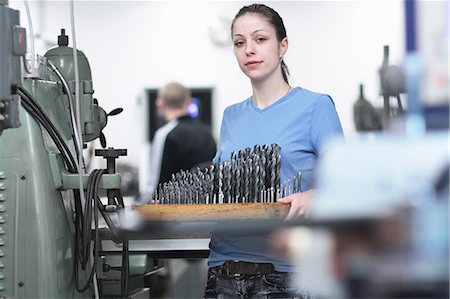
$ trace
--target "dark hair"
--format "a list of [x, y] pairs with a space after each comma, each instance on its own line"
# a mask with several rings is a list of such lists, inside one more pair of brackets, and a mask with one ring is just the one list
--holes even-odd
[[[275, 29], [277, 38], [280, 43], [287, 35], [285, 26], [282, 19], [280, 15], [273, 9], [263, 4], [250, 4], [252, 5], [245, 6], [241, 8], [234, 18], [231, 25], [231, 32], [233, 32], [234, 22], [240, 17], [248, 13], [256, 13], [261, 15], [266, 18], [269, 23], [272, 24]], [[281, 66], [283, 78], [285, 82], [289, 84], [288, 80], [289, 72], [288, 68], [284, 61], [285, 60], [281, 60]]]

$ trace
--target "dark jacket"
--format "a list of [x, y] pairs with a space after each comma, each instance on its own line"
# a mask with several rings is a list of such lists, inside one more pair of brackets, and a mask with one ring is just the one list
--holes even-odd
[[170, 181], [172, 174], [179, 172], [181, 170], [190, 170], [199, 167], [203, 167], [209, 165], [213, 158], [216, 152], [216, 144], [209, 127], [187, 115], [178, 118], [178, 123], [173, 130], [168, 133], [165, 144], [162, 159], [161, 170], [158, 184]]

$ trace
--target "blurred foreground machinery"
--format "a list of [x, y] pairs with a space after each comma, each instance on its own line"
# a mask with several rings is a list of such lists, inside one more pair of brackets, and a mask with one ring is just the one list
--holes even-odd
[[[295, 284], [308, 288], [320, 298], [449, 298], [449, 108], [448, 45], [448, 2], [440, 1], [431, 2], [407, 0], [405, 4], [406, 53], [403, 68], [388, 65], [389, 48], [385, 45], [383, 63], [380, 69], [380, 94], [384, 99], [383, 134], [361, 135], [356, 139], [330, 144], [329, 149], [318, 167], [318, 190], [316, 198], [312, 205], [308, 228], [297, 229], [292, 240], [294, 256], [298, 263], [300, 272]], [[396, 98], [398, 103], [391, 105], [390, 98]], [[358, 116], [372, 116], [368, 112]], [[401, 93], [406, 101], [402, 104]]]
[[408, 138], [396, 135], [334, 143], [320, 165], [318, 173], [318, 193], [310, 214], [310, 219], [306, 226], [294, 230], [290, 243], [293, 255], [300, 272], [295, 282], [299, 286], [305, 287], [320, 298], [449, 298], [449, 180], [448, 131], [431, 133], [421, 138]]

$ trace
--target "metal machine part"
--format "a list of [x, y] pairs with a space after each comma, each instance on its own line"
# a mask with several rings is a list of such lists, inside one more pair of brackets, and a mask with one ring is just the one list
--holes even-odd
[[[392, 115], [399, 114], [403, 112], [403, 108], [400, 96], [401, 93], [405, 93], [405, 77], [402, 69], [395, 65], [389, 65], [389, 46], [385, 45], [383, 49], [383, 60], [382, 65], [379, 70], [380, 84], [380, 94], [383, 98], [383, 105], [384, 109], [383, 118], [383, 128], [389, 128], [390, 122]], [[395, 97], [397, 100], [397, 107], [392, 107], [390, 101], [391, 97]]]
[[22, 81], [20, 61], [20, 57], [23, 57], [26, 53], [26, 33], [25, 28], [19, 27], [20, 22], [19, 11], [14, 10], [6, 6], [8, 2], [3, 0], [0, 4], [0, 77], [0, 135], [4, 129], [12, 128], [16, 128], [20, 126], [19, 111], [19, 105], [20, 99], [16, 92], [16, 88]]
[[354, 103], [353, 107], [354, 119], [355, 126], [357, 131], [378, 131], [382, 129], [382, 116], [380, 112], [365, 98], [364, 93], [364, 88], [363, 84], [360, 84], [359, 89], [359, 96], [358, 100]]
[[[79, 72], [80, 88], [79, 92], [80, 96], [80, 109], [82, 134], [83, 142], [93, 141], [101, 135], [101, 130], [106, 126], [107, 120], [107, 114], [98, 104], [97, 100], [93, 98], [94, 91], [90, 66], [86, 57], [82, 51], [77, 50]], [[67, 91], [67, 87], [63, 88], [65, 93], [75, 94], [75, 78], [73, 72], [74, 65], [73, 56], [73, 48], [68, 47], [69, 39], [65, 33], [65, 29], [61, 29], [61, 34], [58, 38], [58, 46], [51, 49], [46, 52], [45, 57], [52, 62], [60, 72], [62, 76], [68, 84], [69, 91]], [[47, 76], [46, 80], [54, 80], [53, 76]]]
[[[103, 205], [98, 205], [99, 210], [86, 212], [88, 205], [83, 206], [76, 190], [80, 185], [80, 178], [75, 160], [76, 154], [73, 130], [74, 124], [71, 120], [69, 98], [64, 92], [68, 89], [59, 77], [55, 76], [55, 69], [46, 68], [45, 78], [27, 78], [22, 82], [21, 77], [11, 79], [11, 75], [2, 75], [14, 68], [5, 69], [2, 64], [0, 81], [3, 93], [6, 89], [6, 101], [10, 101], [13, 92], [22, 98], [16, 109], [20, 112], [21, 126], [14, 130], [6, 130], [0, 137], [0, 297], [35, 298], [67, 298], [90, 297], [91, 285], [87, 282], [91, 265], [87, 265], [90, 253], [88, 245], [91, 241], [91, 217], [101, 213], [109, 225]], [[120, 189], [120, 176], [113, 173], [102, 175], [103, 171], [92, 180], [89, 174], [81, 174], [81, 181], [86, 190], [90, 200], [97, 198], [97, 189]], [[14, 61], [2, 42], [0, 56], [1, 63]], [[106, 116], [101, 123], [97, 116], [92, 117], [91, 128], [102, 128], [106, 123]], [[10, 9], [0, 6], [1, 21]], [[85, 90], [91, 90], [92, 82], [81, 84]], [[87, 93], [86, 98], [93, 104], [92, 94]], [[91, 137], [98, 137], [101, 129], [97, 129]], [[69, 57], [63, 57], [65, 63], [69, 63]], [[3, 38], [4, 29], [3, 24], [0, 29]], [[124, 268], [123, 273], [128, 273], [128, 266]], [[1, 103], [6, 102], [2, 95]], [[93, 258], [94, 266], [98, 260]], [[15, 87], [11, 90], [11, 81]], [[124, 259], [129, 260], [126, 253]], [[18, 11], [12, 14], [18, 16]], [[118, 241], [117, 235], [113, 240]]]
[[[96, 150], [95, 153], [96, 156], [103, 156], [107, 161], [107, 170], [108, 174], [116, 174], [116, 159], [122, 156], [127, 156], [127, 149], [116, 149], [110, 148], [105, 150]], [[124, 202], [119, 189], [107, 189], [108, 204], [105, 208], [109, 211], [115, 211], [118, 207], [123, 208], [125, 207]]]

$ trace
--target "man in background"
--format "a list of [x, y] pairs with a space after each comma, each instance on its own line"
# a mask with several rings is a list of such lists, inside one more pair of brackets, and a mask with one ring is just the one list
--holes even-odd
[[172, 82], [160, 89], [156, 101], [156, 105], [158, 109], [163, 115], [167, 123], [156, 131], [152, 144], [150, 163], [150, 179], [144, 195], [141, 199], [143, 203], [148, 202], [153, 199], [156, 190], [160, 184], [171, 180], [172, 175], [182, 170], [190, 170], [198, 167], [202, 168], [208, 166], [211, 162], [216, 152], [216, 143], [208, 127], [192, 117], [188, 113], [188, 108], [191, 101], [191, 95], [189, 90], [181, 84], [176, 82]]
[[[166, 85], [158, 91], [156, 105], [159, 111], [164, 117], [167, 123], [156, 131], [151, 147], [150, 168], [150, 179], [145, 192], [141, 197], [140, 203], [148, 203], [154, 199], [155, 191], [161, 183], [171, 181], [172, 175], [182, 170], [191, 170], [197, 167], [203, 168], [209, 166], [216, 152], [216, 143], [208, 127], [197, 120], [189, 116], [188, 109], [191, 99], [190, 91], [179, 83], [174, 82]], [[199, 273], [205, 274], [199, 277], [206, 277], [206, 260], [195, 260], [169, 259], [162, 262], [166, 270], [156, 275], [150, 275], [149, 282], [152, 297], [159, 297], [168, 296], [172, 298], [201, 298], [201, 293], [196, 294], [195, 290], [202, 290], [206, 282], [198, 278]]]

